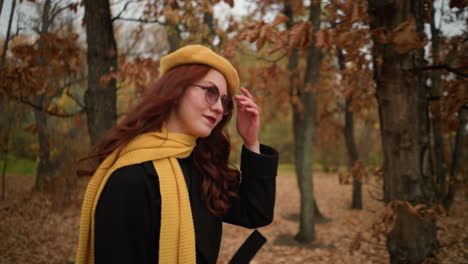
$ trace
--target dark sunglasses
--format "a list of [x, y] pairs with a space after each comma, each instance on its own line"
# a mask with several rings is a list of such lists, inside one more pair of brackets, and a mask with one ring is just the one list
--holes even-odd
[[[206, 101], [209, 105], [213, 105], [217, 103], [218, 99], [220, 98], [220, 94], [218, 88], [214, 86], [205, 86], [194, 84], [192, 85], [201, 88], [206, 91], [205, 92], [205, 97]], [[221, 96], [221, 101], [223, 109], [223, 114], [224, 116], [229, 115], [232, 111], [233, 107], [233, 103], [231, 99], [226, 95], [222, 95], [224, 96]]]

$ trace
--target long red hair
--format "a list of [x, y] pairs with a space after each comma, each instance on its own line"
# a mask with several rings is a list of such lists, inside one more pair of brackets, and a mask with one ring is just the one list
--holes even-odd
[[[146, 92], [141, 101], [132, 110], [128, 112], [123, 120], [107, 132], [103, 139], [94, 148], [93, 152], [82, 160], [94, 160], [99, 164], [114, 151], [119, 151], [135, 137], [146, 132], [159, 131], [173, 108], [178, 102], [189, 85], [203, 78], [211, 68], [208, 66], [196, 64], [189, 64], [175, 67], [158, 80], [154, 86]], [[203, 176], [201, 190], [201, 197], [210, 212], [216, 216], [223, 216], [230, 207], [232, 198], [237, 198], [237, 191], [240, 181], [240, 172], [229, 165], [230, 141], [225, 127], [233, 114], [225, 115], [207, 138], [198, 138], [196, 147], [193, 152], [193, 157], [197, 168]], [[92, 175], [97, 168], [96, 166], [85, 174]], [[227, 91], [229, 96], [234, 96]]]

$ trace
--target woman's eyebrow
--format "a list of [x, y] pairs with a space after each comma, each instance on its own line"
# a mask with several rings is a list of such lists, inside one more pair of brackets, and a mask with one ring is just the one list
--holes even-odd
[[205, 81], [211, 83], [218, 91], [221, 96], [227, 95], [227, 93], [225, 94], [221, 94], [221, 92], [218, 86], [214, 83], [210, 81]]
[[204, 82], [210, 83], [211, 85], [217, 88], [219, 87], [214, 83], [211, 81], [205, 80], [201, 80]]

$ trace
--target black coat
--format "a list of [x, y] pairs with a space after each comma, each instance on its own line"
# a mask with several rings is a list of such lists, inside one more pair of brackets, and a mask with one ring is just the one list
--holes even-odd
[[[160, 225], [161, 201], [158, 177], [151, 161], [127, 166], [115, 171], [108, 180], [100, 196], [95, 215], [95, 264], [110, 263], [158, 263]], [[227, 215], [221, 218], [213, 216], [208, 210], [200, 197], [199, 191], [203, 176], [198, 172], [191, 156], [178, 160], [184, 175], [189, 194], [195, 230], [197, 263], [216, 263], [220, 247], [222, 230], [222, 221], [249, 228], [255, 228], [270, 224], [273, 218], [278, 157], [277, 151], [270, 147], [261, 144], [260, 150], [261, 154], [254, 153], [243, 147], [241, 157], [241, 166], [242, 180], [239, 192], [240, 199], [235, 199]]]

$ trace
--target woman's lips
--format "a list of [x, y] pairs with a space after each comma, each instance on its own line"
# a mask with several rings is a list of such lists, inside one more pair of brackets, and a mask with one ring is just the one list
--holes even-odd
[[204, 114], [204, 116], [211, 124], [215, 124], [216, 122], [216, 118], [211, 116], [205, 116]]

